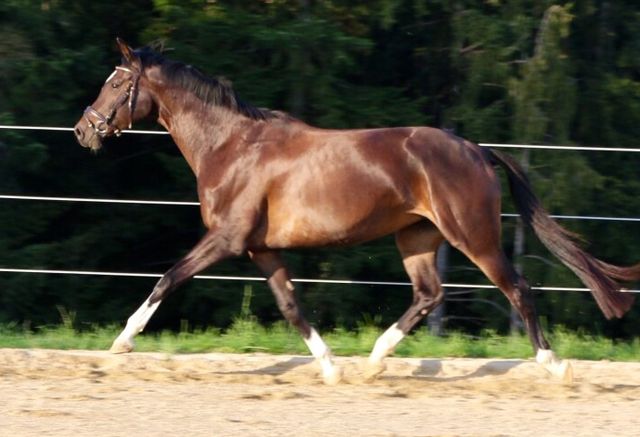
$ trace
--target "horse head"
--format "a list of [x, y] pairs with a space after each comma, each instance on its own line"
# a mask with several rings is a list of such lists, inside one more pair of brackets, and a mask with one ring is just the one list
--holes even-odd
[[103, 139], [113, 135], [119, 136], [125, 128], [131, 129], [133, 122], [149, 117], [153, 112], [155, 105], [149, 91], [144, 85], [144, 69], [140, 57], [125, 42], [118, 38], [117, 40], [123, 57], [122, 62], [106, 80], [96, 101], [86, 108], [82, 116], [74, 128], [74, 132], [80, 144], [93, 150], [97, 150], [101, 147]]

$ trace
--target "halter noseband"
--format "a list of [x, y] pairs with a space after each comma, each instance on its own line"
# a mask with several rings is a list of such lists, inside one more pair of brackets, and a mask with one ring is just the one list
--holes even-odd
[[[118, 109], [128, 101], [129, 115], [129, 123], [128, 128], [131, 129], [133, 120], [132, 119], [133, 111], [135, 104], [137, 88], [140, 74], [124, 67], [117, 66], [115, 70], [121, 70], [132, 74], [133, 76], [129, 81], [124, 93], [120, 97], [106, 116], [105, 116], [90, 105], [84, 110], [84, 117], [89, 125], [95, 132], [98, 136], [103, 137], [107, 134], [108, 128], [112, 125], [112, 121]], [[122, 132], [120, 128], [115, 127], [113, 132], [116, 136], [120, 136]], [[95, 124], [88, 115], [91, 115], [98, 120]]]

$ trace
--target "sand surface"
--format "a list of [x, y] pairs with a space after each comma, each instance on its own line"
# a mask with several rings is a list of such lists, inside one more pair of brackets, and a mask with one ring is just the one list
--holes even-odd
[[366, 384], [360, 376], [363, 358], [338, 357], [337, 362], [345, 369], [345, 380], [336, 387], [326, 387], [318, 376], [319, 369], [310, 357], [298, 356], [211, 354], [172, 355], [147, 353], [112, 355], [105, 352], [0, 349], [0, 435], [12, 437], [29, 436], [259, 436], [263, 437], [306, 436], [386, 437], [453, 436], [640, 436], [640, 363], [572, 361], [576, 381], [566, 384], [550, 379], [544, 370], [532, 361], [483, 359], [389, 359], [387, 371], [376, 381]]

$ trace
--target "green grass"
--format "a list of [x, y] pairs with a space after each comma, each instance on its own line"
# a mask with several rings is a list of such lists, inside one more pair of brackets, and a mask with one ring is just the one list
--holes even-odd
[[[242, 353], [259, 352], [278, 354], [309, 354], [308, 349], [297, 332], [285, 323], [279, 323], [267, 328], [260, 325], [251, 318], [239, 318], [226, 332], [217, 329], [191, 330], [185, 325], [180, 333], [165, 332], [154, 334], [141, 334], [136, 337], [136, 351], [144, 352], [185, 353], [224, 352]], [[478, 338], [474, 338], [456, 333], [443, 337], [432, 336], [422, 330], [404, 338], [394, 355], [406, 357], [458, 357], [481, 358], [530, 358], [534, 355], [527, 336], [501, 336], [489, 331]], [[0, 326], [0, 348], [24, 348], [108, 350], [113, 340], [121, 330], [120, 326], [97, 327], [81, 332], [75, 330], [66, 322], [59, 326], [41, 328], [34, 332], [14, 326]], [[640, 361], [640, 338], [629, 342], [616, 342], [600, 336], [590, 336], [557, 329], [549, 337], [553, 348], [560, 357], [575, 359], [625, 361]], [[336, 355], [368, 355], [382, 330], [376, 327], [363, 325], [353, 332], [340, 328], [323, 333], [323, 337]]]

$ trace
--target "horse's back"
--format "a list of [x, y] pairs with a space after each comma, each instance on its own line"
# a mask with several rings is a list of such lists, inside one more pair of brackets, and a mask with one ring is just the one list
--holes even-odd
[[407, 127], [403, 128], [381, 129], [362, 132], [361, 150], [370, 160], [387, 169], [387, 175], [393, 178], [399, 190], [404, 190], [405, 198], [412, 200], [414, 211], [434, 221], [436, 217], [432, 209], [440, 207], [466, 209], [478, 204], [495, 203], [501, 194], [499, 179], [484, 150], [478, 145], [443, 130], [427, 127]]
[[[270, 176], [268, 181], [260, 182], [265, 188], [265, 216], [261, 223], [258, 242], [268, 247], [315, 246], [361, 243], [394, 232], [420, 220], [428, 219], [437, 224], [441, 218], [437, 210], [448, 197], [456, 209], [461, 208], [467, 194], [473, 192], [473, 186], [482, 187], [485, 182], [475, 180], [492, 169], [478, 146], [437, 129], [422, 127], [398, 128], [336, 131], [316, 129], [301, 130], [288, 141], [273, 147], [280, 147], [280, 154], [270, 151], [273, 162], [261, 166]], [[493, 184], [489, 183], [484, 191], [490, 191]]]

